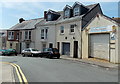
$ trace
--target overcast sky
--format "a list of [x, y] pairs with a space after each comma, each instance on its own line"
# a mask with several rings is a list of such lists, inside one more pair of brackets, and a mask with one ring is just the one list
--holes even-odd
[[[2, 0], [4, 1], [0, 1], [0, 29], [4, 29], [8, 28], [7, 29], [12, 27], [13, 26], [18, 23], [19, 18], [21, 18], [21, 17], [25, 19], [26, 20], [37, 18], [39, 18], [43, 17], [44, 13], [44, 10], [48, 10], [51, 9], [57, 11], [62, 11], [66, 4], [70, 5], [71, 7], [74, 4], [75, 0], [74, 1], [72, 0], [61, 0], [61, 2], [56, 2], [59, 0], [53, 1], [54, 0], [49, 0], [49, 2], [45, 0], [37, 1], [39, 0], [28, 0], [30, 1], [26, 0]], [[102, 0], [104, 1], [100, 0], [84, 0], [84, 2], [81, 2], [81, 0], [76, 0], [78, 1], [84, 5], [88, 5], [98, 3], [100, 3], [102, 10], [104, 14], [110, 17], [118, 17], [118, 0]]]

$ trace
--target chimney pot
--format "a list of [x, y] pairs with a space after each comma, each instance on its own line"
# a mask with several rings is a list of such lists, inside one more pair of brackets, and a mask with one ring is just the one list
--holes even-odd
[[20, 18], [19, 21], [19, 23], [23, 23], [21, 22], [26, 21], [22, 18]]
[[44, 19], [47, 19], [47, 11], [44, 11]]

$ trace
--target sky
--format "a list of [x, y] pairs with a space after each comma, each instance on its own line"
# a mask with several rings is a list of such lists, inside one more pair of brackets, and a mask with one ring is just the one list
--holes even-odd
[[[44, 0], [39, 1], [37, 0], [2, 0], [4, 1], [0, 1], [0, 29], [8, 29], [10, 28], [19, 22], [19, 18], [24, 18], [26, 20], [32, 19], [39, 18], [43, 17], [44, 13], [44, 11], [46, 11], [50, 9], [54, 10], [55, 11], [62, 11], [65, 6], [65, 5], [69, 5], [72, 6], [74, 4], [75, 0], [74, 1], [70, 0], [66, 1], [68, 0], [62, 0], [58, 2], [58, 0], [46, 0], [48, 1]], [[78, 1], [84, 5], [86, 5], [84, 6], [93, 4], [97, 3], [100, 3], [100, 5], [104, 14], [110, 17], [118, 17], [118, 0], [113, 0], [115, 1], [109, 0], [88, 0], [90, 1], [84, 0], [84, 2], [80, 0], [76, 0]]]

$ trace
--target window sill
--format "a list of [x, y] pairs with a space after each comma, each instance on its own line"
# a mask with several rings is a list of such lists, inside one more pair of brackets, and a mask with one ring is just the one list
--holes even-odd
[[70, 33], [68, 34], [70, 35], [74, 35], [76, 33], [74, 32]]
[[64, 33], [60, 33], [60, 35], [64, 35]]

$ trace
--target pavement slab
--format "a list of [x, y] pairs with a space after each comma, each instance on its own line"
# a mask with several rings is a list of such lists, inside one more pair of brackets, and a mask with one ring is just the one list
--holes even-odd
[[15, 82], [13, 70], [13, 67], [9, 64], [7, 64], [0, 62], [0, 77], [1, 75], [0, 79], [0, 83], [5, 82]]

